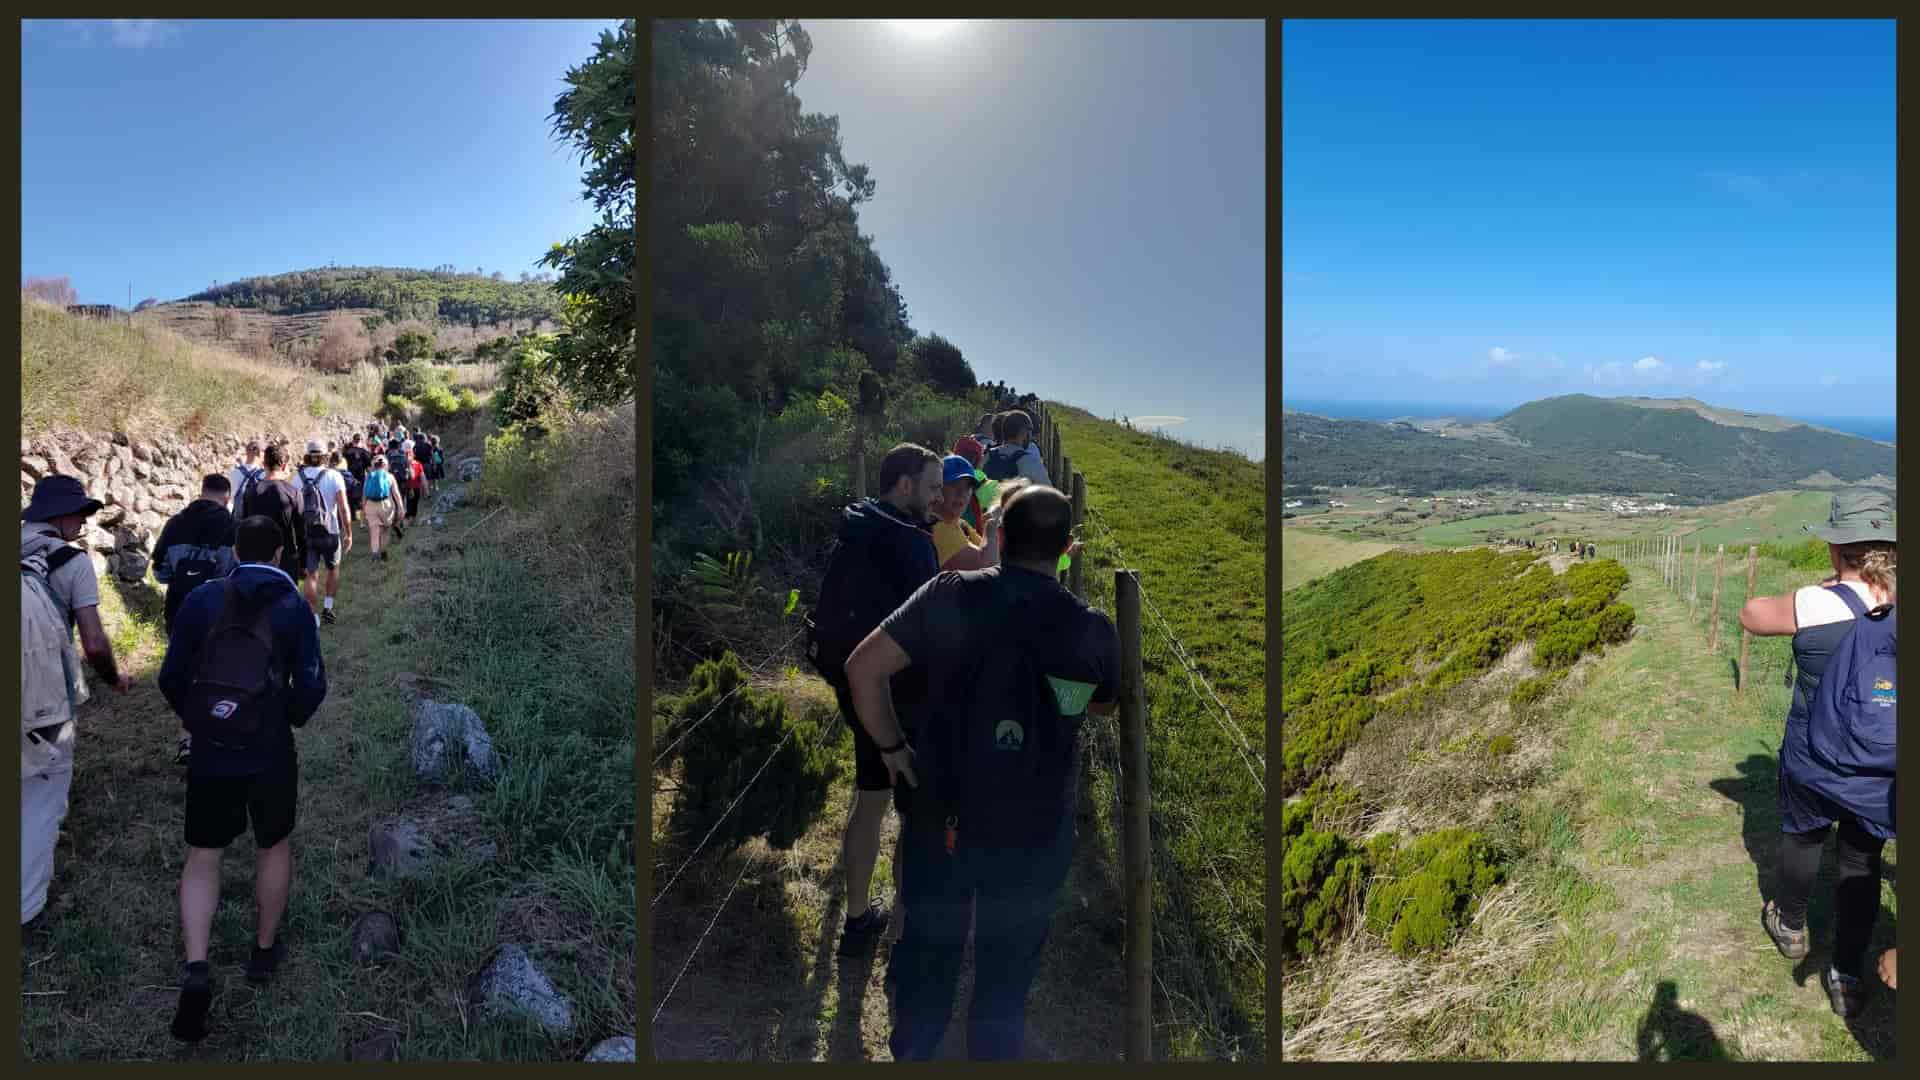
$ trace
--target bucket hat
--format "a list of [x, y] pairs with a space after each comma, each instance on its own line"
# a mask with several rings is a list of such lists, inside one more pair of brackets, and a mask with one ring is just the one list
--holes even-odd
[[29, 522], [45, 522], [57, 517], [73, 514], [91, 515], [103, 508], [103, 503], [88, 496], [80, 479], [55, 473], [44, 478], [35, 485], [28, 505], [22, 512], [22, 520]]
[[1831, 544], [1839, 545], [1867, 542], [1895, 543], [1895, 532], [1890, 499], [1885, 493], [1869, 489], [1850, 489], [1835, 493], [1827, 523], [1804, 526], [1804, 530]]

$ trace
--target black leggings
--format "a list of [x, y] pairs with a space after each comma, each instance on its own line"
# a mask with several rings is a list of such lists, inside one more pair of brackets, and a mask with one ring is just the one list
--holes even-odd
[[[1855, 821], [1842, 819], [1838, 824], [1838, 876], [1835, 892], [1835, 923], [1832, 966], [1845, 975], [1860, 977], [1880, 905], [1880, 860], [1884, 841], [1867, 834]], [[1805, 927], [1808, 905], [1830, 826], [1804, 833], [1782, 833], [1780, 851], [1780, 893], [1776, 900], [1782, 923], [1789, 927]]]

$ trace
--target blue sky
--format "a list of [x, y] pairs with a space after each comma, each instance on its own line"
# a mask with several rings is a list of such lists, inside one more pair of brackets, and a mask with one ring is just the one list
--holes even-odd
[[1802, 416], [1891, 416], [1895, 370], [1895, 39], [1893, 22], [1286, 21], [1282, 35], [1282, 365], [1284, 398], [1510, 405], [1559, 393], [1691, 395], [1718, 405]]
[[1185, 418], [1169, 432], [1197, 443], [1264, 453], [1266, 358], [1265, 30], [1261, 22], [1075, 22], [965, 21], [938, 34], [915, 35], [893, 21], [804, 21], [815, 48], [796, 91], [806, 111], [839, 115], [846, 158], [871, 166], [877, 197], [861, 209], [861, 222], [904, 293], [915, 330], [941, 334], [960, 347], [977, 374], [1111, 416]]
[[591, 206], [580, 199], [581, 168], [569, 147], [553, 138], [548, 118], [566, 70], [591, 57], [599, 32], [617, 21], [188, 21], [27, 21], [22, 34], [22, 277], [69, 275], [83, 302], [125, 304], [128, 298], [178, 299], [218, 281], [339, 264], [498, 270], [514, 280], [555, 243], [578, 233], [594, 219]]

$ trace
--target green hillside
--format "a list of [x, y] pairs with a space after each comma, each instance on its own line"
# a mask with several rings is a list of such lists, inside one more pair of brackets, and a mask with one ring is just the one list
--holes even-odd
[[558, 317], [562, 300], [549, 280], [506, 281], [502, 276], [455, 272], [450, 266], [429, 270], [377, 267], [327, 267], [248, 278], [214, 286], [182, 299], [192, 302], [208, 302], [222, 307], [249, 308], [276, 314], [298, 314], [360, 308], [382, 311], [395, 321], [408, 318], [443, 321], [478, 328], [481, 324], [496, 325], [504, 320], [548, 321]]
[[1406, 423], [1335, 420], [1294, 412], [1286, 415], [1281, 465], [1290, 483], [1404, 488], [1425, 491], [1493, 486], [1535, 491], [1633, 494], [1674, 492], [1685, 500], [1724, 500], [1788, 487], [1823, 471], [1840, 483], [1895, 476], [1894, 448], [1868, 440], [1800, 425], [1777, 430], [1717, 423], [1690, 409], [1652, 408], [1580, 394], [1528, 402], [1492, 424], [1505, 438], [1461, 438], [1426, 432]]

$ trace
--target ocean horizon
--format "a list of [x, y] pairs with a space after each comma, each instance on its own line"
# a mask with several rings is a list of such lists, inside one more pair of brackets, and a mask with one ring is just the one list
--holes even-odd
[[[1505, 406], [1393, 401], [1362, 402], [1325, 399], [1283, 400], [1283, 407], [1336, 419], [1382, 421], [1403, 417], [1422, 419], [1449, 417], [1472, 420], [1492, 420], [1507, 413], [1517, 406]], [[1896, 441], [1896, 417], [1830, 417], [1796, 416], [1778, 412], [1786, 418], [1864, 438], [1890, 443]]]

